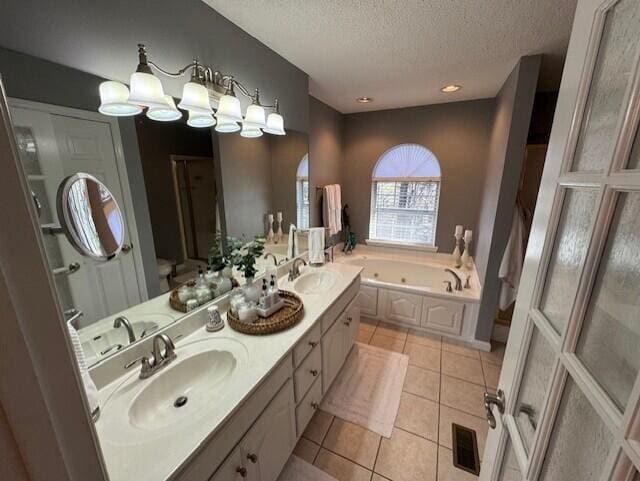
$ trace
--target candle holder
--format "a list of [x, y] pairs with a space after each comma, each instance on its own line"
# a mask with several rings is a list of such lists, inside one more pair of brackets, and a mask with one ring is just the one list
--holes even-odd
[[274, 218], [272, 214], [269, 214], [267, 218], [268, 224], [267, 243], [272, 243], [274, 239], [274, 235], [273, 226]]
[[454, 264], [456, 268], [460, 268], [462, 264], [462, 260], [461, 256], [462, 252], [462, 234], [457, 232], [454, 236], [456, 240], [456, 246], [454, 249], [453, 254]]
[[277, 217], [278, 227], [276, 235], [276, 242], [281, 242], [283, 239], [283, 232], [282, 228], [283, 220], [282, 212], [277, 212]]
[[466, 230], [464, 236], [464, 240], [465, 244], [464, 251], [461, 257], [461, 262], [464, 267], [469, 270], [473, 269], [473, 264], [472, 259], [470, 255], [470, 251], [472, 240], [472, 231]]

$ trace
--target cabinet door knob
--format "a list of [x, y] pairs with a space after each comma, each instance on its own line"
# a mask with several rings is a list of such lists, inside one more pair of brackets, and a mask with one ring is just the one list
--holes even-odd
[[246, 468], [242, 467], [237, 467], [236, 471], [242, 478], [246, 478], [247, 474], [247, 472]]
[[314, 377], [316, 377], [318, 375], [318, 371], [314, 369], [310, 370], [311, 375]]
[[309, 341], [309, 345], [313, 348], [319, 343], [315, 341]]
[[315, 410], [319, 409], [319, 404], [315, 402], [312, 402], [311, 405], [311, 407]]
[[257, 462], [258, 458], [258, 456], [256, 454], [250, 453], [247, 455], [247, 459], [248, 459], [253, 463], [255, 464]]
[[353, 320], [352, 316], [348, 316], [347, 319], [349, 322], [353, 321]]
[[349, 326], [350, 326], [351, 322], [350, 320], [347, 321], [346, 322], [345, 320], [344, 325]]

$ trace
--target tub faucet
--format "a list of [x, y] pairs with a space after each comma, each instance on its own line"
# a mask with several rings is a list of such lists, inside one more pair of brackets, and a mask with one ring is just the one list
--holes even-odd
[[461, 291], [462, 289], [462, 281], [458, 274], [456, 273], [452, 270], [448, 268], [444, 268], [445, 272], [452, 274], [455, 279], [455, 290], [457, 291]]
[[134, 332], [131, 324], [129, 320], [124, 316], [119, 316], [114, 319], [113, 328], [119, 328], [122, 326], [124, 326], [127, 332], [130, 345], [136, 340]]

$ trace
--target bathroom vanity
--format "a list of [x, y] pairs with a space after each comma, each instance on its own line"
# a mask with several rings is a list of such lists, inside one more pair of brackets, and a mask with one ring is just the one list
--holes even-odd
[[[234, 331], [228, 326], [218, 333], [208, 333], [204, 328], [206, 312], [201, 309], [166, 328], [163, 332], [175, 340], [177, 359], [147, 379], [139, 379], [140, 364], [125, 370], [124, 365], [149, 352], [152, 339], [146, 340], [94, 367], [91, 373], [98, 383], [102, 413], [95, 426], [111, 480], [179, 480], [216, 481], [249, 480], [272, 481], [276, 480], [303, 432], [341, 368], [355, 341], [359, 323], [359, 308], [354, 304], [360, 288], [361, 267], [335, 263], [320, 268], [306, 267], [299, 278], [290, 282], [282, 277], [280, 287], [297, 293], [303, 299], [305, 312], [301, 321], [291, 329], [267, 336], [250, 336]], [[226, 310], [227, 298], [219, 301], [222, 312]]]

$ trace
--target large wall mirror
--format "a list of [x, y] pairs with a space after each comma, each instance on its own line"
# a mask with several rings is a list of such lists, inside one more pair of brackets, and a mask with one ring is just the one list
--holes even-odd
[[[143, 114], [125, 119], [104, 116], [96, 111], [99, 100], [96, 80], [83, 84], [88, 75], [78, 71], [76, 85], [95, 96], [96, 110], [79, 109], [75, 106], [35, 102], [39, 92], [9, 99], [13, 125], [21, 160], [38, 209], [43, 241], [62, 307], [79, 335], [88, 364], [92, 366], [186, 315], [171, 306], [171, 292], [207, 273], [213, 254], [222, 250], [227, 238], [242, 243], [265, 237], [265, 252], [274, 255], [257, 259], [258, 273], [306, 249], [305, 235], [300, 231], [295, 237], [295, 253], [288, 234], [293, 223], [302, 232], [309, 227], [308, 137], [306, 133], [285, 127], [287, 134], [245, 138], [236, 133], [222, 134], [211, 128], [194, 128], [186, 124], [186, 113], [181, 119], [169, 122], [152, 121]], [[56, 209], [56, 195], [62, 182], [78, 172], [98, 181], [95, 194], [107, 192], [119, 207], [121, 241], [111, 255], [84, 256], [58, 228], [66, 221]], [[235, 269], [229, 274], [240, 284], [244, 281], [243, 274]], [[79, 199], [89, 198], [69, 184], [66, 194], [76, 192]]]

